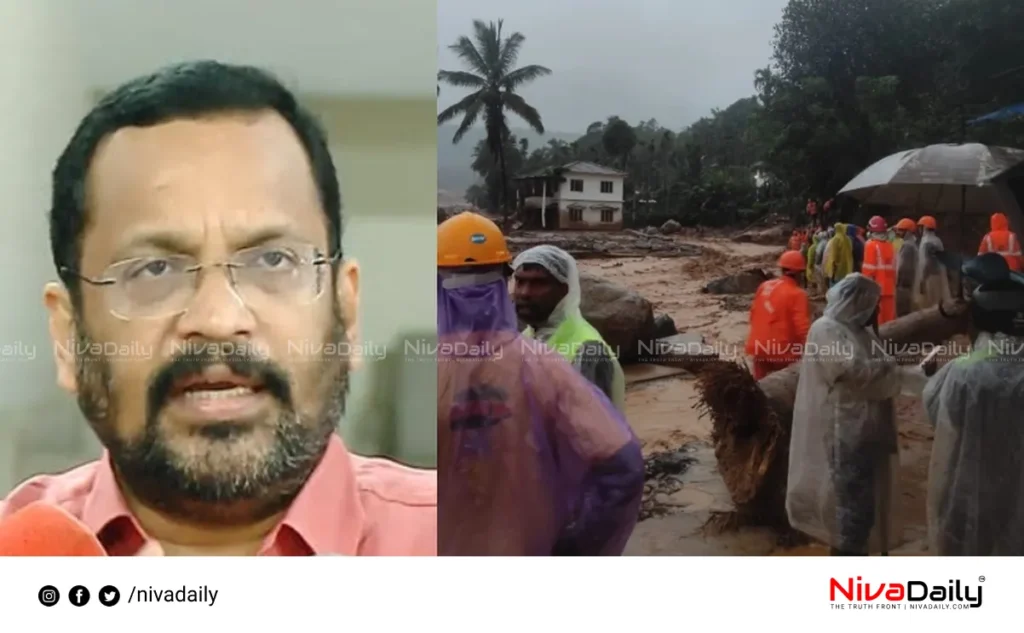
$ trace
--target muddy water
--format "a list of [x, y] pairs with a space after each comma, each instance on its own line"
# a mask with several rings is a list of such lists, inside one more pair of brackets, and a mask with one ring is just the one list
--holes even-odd
[[[694, 407], [696, 396], [693, 378], [686, 374], [632, 384], [627, 391], [627, 414], [647, 453], [685, 446], [697, 460], [682, 477], [682, 489], [658, 499], [669, 513], [640, 522], [626, 550], [628, 555], [775, 555], [804, 556], [827, 555], [827, 549], [818, 545], [791, 547], [779, 545], [777, 536], [769, 531], [746, 528], [726, 534], [709, 533], [703, 527], [713, 513], [732, 509], [727, 489], [718, 474], [710, 440], [710, 421], [700, 418]], [[656, 313], [669, 313], [680, 332], [699, 331], [723, 356], [741, 356], [748, 326], [749, 297], [718, 297], [699, 293], [709, 280], [752, 266], [771, 267], [782, 248], [752, 244], [740, 244], [719, 240], [680, 240], [703, 245], [710, 250], [703, 258], [669, 259], [647, 258], [580, 261], [580, 268], [633, 288], [654, 303]], [[926, 474], [932, 436], [917, 400], [905, 399], [898, 401], [901, 449], [901, 500], [895, 508], [904, 525], [903, 544], [893, 555], [924, 555]]]

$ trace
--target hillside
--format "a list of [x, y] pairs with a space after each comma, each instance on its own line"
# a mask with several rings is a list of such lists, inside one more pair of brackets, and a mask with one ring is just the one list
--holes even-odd
[[[452, 144], [452, 138], [457, 128], [456, 124], [438, 126], [437, 135], [438, 161], [437, 174], [437, 185], [439, 189], [461, 195], [468, 187], [477, 181], [477, 176], [470, 167], [475, 146], [485, 135], [483, 127], [477, 127], [470, 130], [457, 145]], [[538, 148], [550, 139], [555, 138], [567, 141], [572, 141], [578, 138], [581, 134], [553, 132], [541, 136], [531, 130], [523, 128], [512, 128], [512, 134], [520, 138], [527, 138], [530, 148]]]

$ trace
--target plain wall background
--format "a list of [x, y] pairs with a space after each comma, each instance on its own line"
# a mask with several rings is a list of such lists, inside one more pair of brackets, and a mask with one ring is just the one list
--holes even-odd
[[[131, 77], [179, 60], [205, 58], [261, 65], [280, 75], [326, 123], [342, 185], [346, 218], [345, 251], [360, 261], [363, 269], [361, 333], [368, 348], [393, 347], [404, 337], [429, 336], [435, 329], [436, 46], [434, 2], [398, 0], [305, 0], [257, 5], [239, 0], [218, 0], [139, 3], [127, 0], [0, 2], [0, 139], [0, 291], [7, 305], [0, 313], [0, 495], [31, 474], [60, 471], [98, 456], [99, 448], [72, 399], [57, 390], [40, 289], [55, 276], [49, 251], [46, 216], [53, 163], [97, 94]], [[433, 466], [436, 458], [434, 406], [437, 373], [432, 363], [400, 358], [400, 343], [383, 360], [368, 358], [356, 373], [342, 432], [354, 452], [391, 455], [412, 464]]]

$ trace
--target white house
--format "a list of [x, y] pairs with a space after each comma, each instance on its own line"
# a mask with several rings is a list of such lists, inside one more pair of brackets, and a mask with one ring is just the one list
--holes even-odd
[[618, 229], [622, 228], [625, 172], [590, 162], [578, 161], [561, 166], [546, 169], [519, 177], [519, 196], [529, 224], [550, 229]]

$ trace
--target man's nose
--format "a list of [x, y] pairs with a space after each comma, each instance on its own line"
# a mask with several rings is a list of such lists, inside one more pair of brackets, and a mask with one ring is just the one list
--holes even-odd
[[212, 340], [226, 340], [251, 334], [255, 326], [255, 318], [251, 310], [239, 294], [232, 281], [229, 270], [222, 266], [212, 266], [199, 270], [194, 294], [187, 310], [178, 320], [179, 335], [184, 339], [198, 336]]

